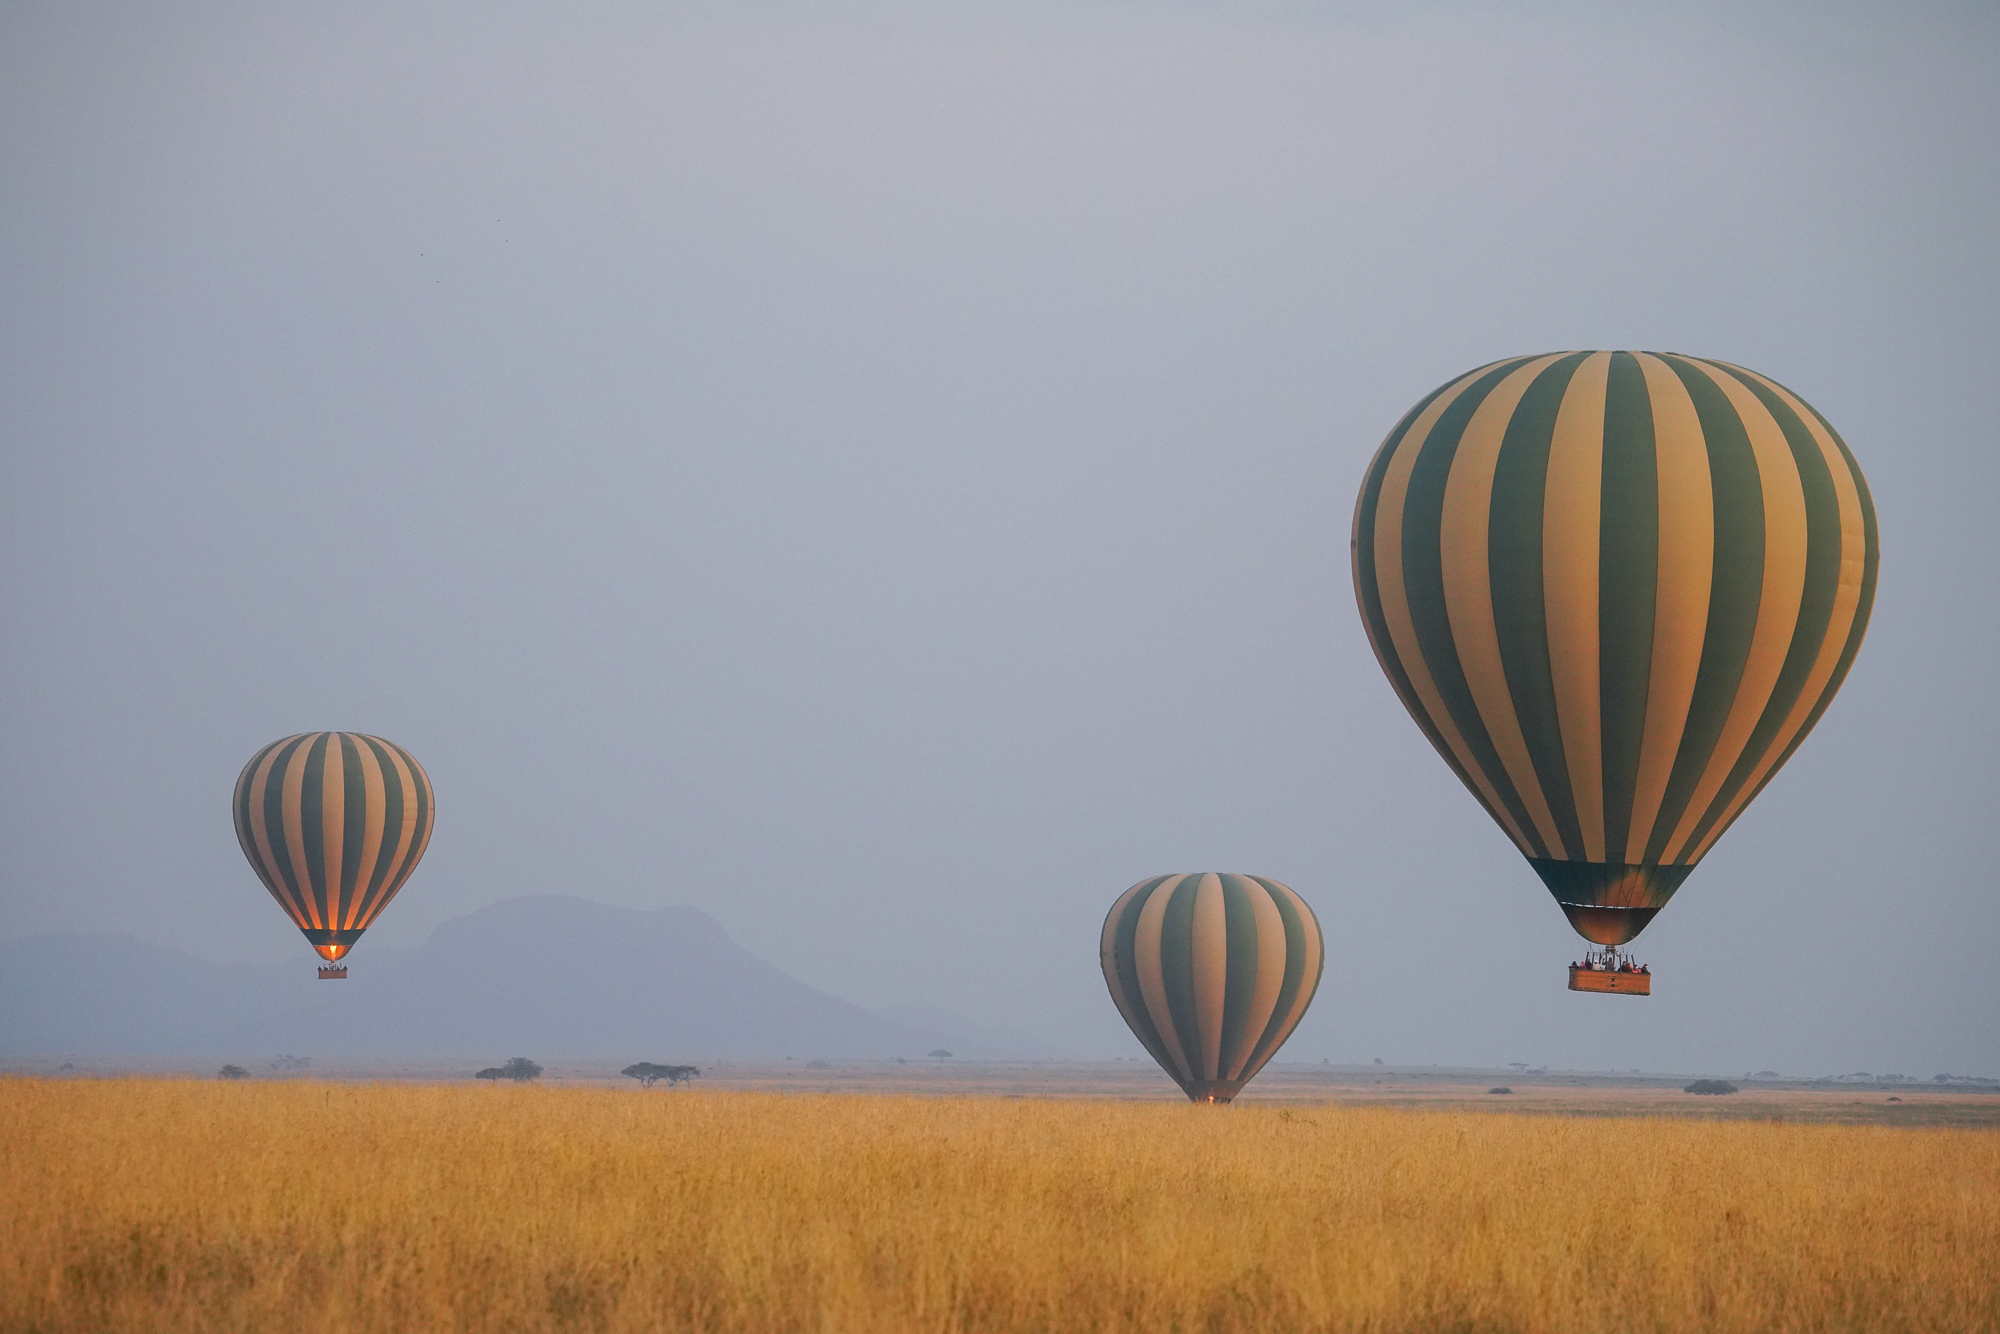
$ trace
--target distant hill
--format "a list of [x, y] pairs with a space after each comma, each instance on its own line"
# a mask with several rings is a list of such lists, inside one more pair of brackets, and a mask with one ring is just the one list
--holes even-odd
[[319, 982], [308, 955], [283, 966], [221, 965], [117, 935], [60, 933], [0, 941], [0, 1057], [79, 1055], [167, 1056], [286, 1052], [328, 1056], [450, 1056], [530, 1051], [549, 1056], [701, 1060], [722, 1057], [917, 1057], [942, 1044], [963, 1057], [1040, 1056], [1052, 1051], [1032, 1038], [979, 1028], [941, 1010], [881, 1015], [809, 987], [741, 949], [713, 918], [689, 906], [635, 911], [560, 895], [510, 900], [440, 925], [424, 945], [404, 950], [358, 950], [347, 982]]

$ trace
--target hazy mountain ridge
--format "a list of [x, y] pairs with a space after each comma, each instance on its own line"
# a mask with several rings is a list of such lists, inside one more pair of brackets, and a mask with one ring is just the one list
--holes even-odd
[[441, 924], [424, 944], [407, 950], [358, 948], [347, 982], [317, 981], [310, 954], [283, 965], [220, 964], [113, 934], [59, 933], [0, 941], [0, 1056], [237, 1054], [285, 1051], [324, 1055], [434, 1056], [489, 1052], [695, 1060], [722, 1057], [917, 1057], [941, 1045], [966, 1058], [1055, 1054], [1037, 1039], [972, 1025], [932, 1006], [883, 1016], [808, 986], [742, 949], [712, 917], [685, 905], [642, 911], [549, 894], [503, 902]]

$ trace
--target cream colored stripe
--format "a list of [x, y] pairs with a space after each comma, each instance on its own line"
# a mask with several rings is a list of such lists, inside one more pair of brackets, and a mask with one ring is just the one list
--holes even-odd
[[1225, 897], [1218, 874], [1204, 873], [1197, 885], [1192, 922], [1192, 983], [1196, 1032], [1194, 1039], [1199, 1055], [1198, 1079], [1216, 1080], [1221, 1063], [1221, 1039], [1227, 992], [1228, 948]]
[[1757, 792], [1803, 728], [1820, 699], [1844, 651], [1858, 611], [1866, 559], [1866, 531], [1858, 486], [1845, 456], [1812, 411], [1786, 389], [1761, 375], [1745, 370], [1783, 400], [1795, 412], [1816, 442], [1828, 467], [1836, 493], [1840, 523], [1841, 567], [1830, 619], [1810, 673], [1795, 702], [1757, 766], [1685, 861], [1698, 862]]
[[1600, 661], [1600, 549], [1604, 420], [1610, 352], [1596, 352], [1578, 365], [1559, 408], [1551, 440], [1544, 500], [1543, 569], [1545, 618], [1551, 674], [1568, 775], [1583, 840], [1583, 860], [1605, 862]]
[[250, 783], [250, 830], [258, 856], [260, 877], [297, 925], [306, 925], [307, 912], [302, 902], [287, 889], [283, 878], [278, 871], [271, 831], [266, 816], [264, 799], [272, 770], [287, 743], [297, 738], [288, 737], [272, 747], [264, 757]]
[[281, 800], [282, 831], [309, 926], [317, 930], [326, 926], [313, 893], [303, 839], [302, 800], [303, 777], [313, 740], [308, 740], [298, 747], [284, 773]]
[[338, 928], [343, 917], [342, 882], [344, 856], [345, 758], [340, 733], [329, 733], [327, 743], [327, 752], [323, 770], [321, 797], [322, 864], [326, 896], [326, 925], [331, 928]]
[[1672, 370], [1655, 355], [1634, 353], [1646, 380], [1653, 418], [1659, 513], [1657, 595], [1647, 704], [1625, 863], [1642, 863], [1677, 755], [1699, 668], [1711, 592], [1714, 551], [1713, 496], [1704, 435], [1691, 398]]
[[1551, 857], [1570, 857], [1529, 754], [1507, 681], [1494, 617], [1489, 542], [1494, 477], [1506, 429], [1521, 399], [1536, 377], [1566, 354], [1552, 354], [1520, 366], [1498, 384], [1472, 414], [1455, 454], [1444, 493], [1441, 533], [1443, 588], [1452, 636], [1469, 689], [1492, 744]]
[[1165, 910], [1175, 891], [1189, 877], [1181, 875], [1164, 882], [1153, 891], [1141, 911], [1135, 934], [1134, 952], [1142, 994], [1148, 1011], [1168, 1053], [1175, 1063], [1178, 1079], [1191, 1083], [1195, 1077], [1168, 1004], [1162, 969], [1161, 940]]
[[1134, 998], [1127, 997], [1120, 982], [1116, 961], [1116, 936], [1118, 925], [1131, 899], [1141, 891], [1148, 882], [1143, 880], [1123, 893], [1107, 914], [1100, 942], [1100, 963], [1114, 1002], [1137, 1038], [1142, 1030], [1138, 1012], [1133, 1008]]
[[1245, 878], [1243, 882], [1255, 915], [1257, 942], [1257, 975], [1239, 1051], [1233, 1054], [1224, 1078], [1241, 1079], [1244, 1066], [1253, 1055], [1269, 1023], [1282, 989], [1285, 971], [1286, 947], [1283, 918], [1269, 890], [1257, 881]]
[[1386, 470], [1375, 510], [1376, 581], [1380, 603], [1396, 655], [1426, 715], [1481, 794], [1493, 816], [1525, 856], [1536, 856], [1535, 850], [1468, 746], [1442, 699], [1422, 653], [1409, 610], [1402, 563], [1403, 514], [1411, 476], [1417, 457], [1440, 416], [1467, 388], [1487, 372], [1484, 368], [1461, 379], [1427, 406], [1400, 443]]
[[1744, 426], [1755, 457], [1763, 503], [1764, 565], [1757, 617], [1741, 680], [1714, 750], [1675, 831], [1662, 851], [1662, 862], [1679, 863], [1695, 829], [1738, 760], [1769, 703], [1796, 630], [1806, 573], [1807, 519], [1802, 481], [1781, 427], [1761, 401], [1736, 378], [1693, 359], [1687, 359], [1721, 388]]
[[363, 783], [366, 806], [362, 826], [362, 844], [357, 854], [359, 862], [352, 899], [345, 906], [340, 923], [343, 929], [354, 929], [357, 925], [356, 918], [367, 898], [379, 855], [386, 822], [386, 795], [380, 762], [366, 740], [356, 739], [356, 749]]

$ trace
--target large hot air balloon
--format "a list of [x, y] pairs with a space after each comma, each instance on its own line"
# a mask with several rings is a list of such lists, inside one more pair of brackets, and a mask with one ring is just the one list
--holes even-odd
[[1680, 355], [1592, 351], [1510, 359], [1475, 370], [1428, 395], [1391, 431], [1368, 470], [1355, 513], [1351, 558], [1360, 611], [1380, 664], [1424, 734], [1539, 874], [1576, 930], [1602, 949], [1570, 975], [1575, 990], [1650, 990], [1650, 974], [1626, 975], [1623, 952], [1814, 727], [1850, 668], [1866, 627], [1877, 577], [1878, 531], [1867, 484], [1845, 444], [1819, 414], [1783, 386], [1743, 367]]
[[405, 882], [424, 853], [433, 826], [433, 794], [427, 775], [413, 757], [392, 742], [359, 733], [321, 732], [290, 736], [265, 746], [247, 763], [236, 785], [233, 803], [235, 828], [244, 853], [263, 883], [325, 961], [321, 978], [346, 977], [343, 957]]
[[1111, 907], [1102, 931], [1100, 962], [1114, 1002], [1144, 1047], [1195, 1102], [1228, 1103], [1262, 1067], [1295, 1028], [1314, 996], [1323, 965], [1322, 937], [1314, 913], [1291, 888], [1268, 878], [1233, 874], [1199, 873], [1153, 877], [1130, 888]]

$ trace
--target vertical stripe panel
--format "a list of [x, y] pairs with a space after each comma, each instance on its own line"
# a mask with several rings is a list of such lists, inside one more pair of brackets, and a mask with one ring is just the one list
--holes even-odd
[[1606, 862], [1624, 865], [1644, 743], [1653, 648], [1659, 561], [1658, 536], [1660, 519], [1655, 422], [1644, 371], [1635, 355], [1617, 351], [1608, 362], [1601, 473], [1599, 549], [1600, 631], [1599, 676]]
[[[1350, 548], [1357, 603], [1370, 644], [1384, 673], [1414, 721], [1449, 768], [1497, 823], [1507, 824], [1464, 765], [1439, 725], [1431, 718], [1401, 658], [1384, 609], [1383, 592], [1377, 572], [1377, 525], [1382, 516], [1382, 491], [1388, 470], [1403, 441], [1413, 432], [1421, 439], [1434, 425], [1439, 413], [1430, 411], [1436, 400], [1459, 392], [1490, 368], [1484, 367], [1434, 390], [1409, 411], [1384, 441], [1370, 465], [1356, 503]], [[1392, 516], [1400, 532], [1401, 510], [1399, 501]], [[1400, 570], [1391, 570], [1392, 576], [1400, 583]]]
[[1242, 1078], [1251, 1078], [1266, 1063], [1295, 1028], [1315, 994], [1322, 964], [1321, 932], [1312, 911], [1296, 893], [1279, 882], [1259, 877], [1255, 878], [1270, 891], [1285, 926], [1285, 975], [1271, 1020], [1245, 1068]]
[[1174, 1064], [1146, 1007], [1139, 976], [1136, 949], [1137, 925], [1148, 894], [1173, 876], [1160, 876], [1138, 883], [1121, 896], [1108, 913], [1101, 942], [1101, 964], [1114, 1002], [1143, 1047], [1165, 1069], [1171, 1070]]
[[311, 928], [320, 929], [327, 926], [316, 886], [313, 882], [313, 858], [309, 856], [305, 825], [305, 778], [312, 750], [323, 743], [324, 734], [314, 734], [288, 755], [280, 794], [281, 816], [279, 827], [292, 874], [290, 878], [302, 902]]
[[390, 901], [412, 872], [426, 849], [431, 830], [431, 792], [427, 777], [411, 755], [393, 743], [384, 743], [394, 756], [403, 786], [403, 817], [397, 849], [397, 860], [388, 882], [373, 911], [377, 912]]
[[345, 798], [345, 737], [338, 733], [328, 733], [321, 751], [320, 792], [317, 823], [320, 835], [319, 877], [324, 915], [329, 928], [338, 928], [342, 915], [341, 888], [344, 874]]
[[1592, 353], [1570, 378], [1550, 440], [1543, 511], [1543, 597], [1551, 679], [1584, 861], [1606, 861], [1599, 675], [1600, 645], [1600, 528], [1606, 391], [1611, 354]]
[[1228, 1078], [1241, 1063], [1251, 1044], [1244, 1035], [1260, 1031], [1249, 1027], [1259, 974], [1260, 941], [1252, 895], [1263, 897], [1261, 888], [1236, 875], [1220, 875], [1225, 914], [1226, 988], [1217, 1078]]
[[1494, 478], [1507, 428], [1531, 383], [1561, 357], [1553, 354], [1521, 365], [1491, 390], [1469, 418], [1451, 460], [1440, 512], [1440, 551], [1443, 599], [1456, 655], [1475, 709], [1510, 783], [1549, 856], [1566, 857], [1563, 840], [1529, 754], [1510, 691], [1495, 621], [1490, 541]]
[[1797, 746], [1840, 683], [1837, 673], [1857, 628], [1866, 627], [1863, 578], [1868, 559], [1867, 520], [1858, 472], [1818, 415], [1780, 385], [1752, 372], [1744, 372], [1776, 394], [1804, 423], [1825, 457], [1833, 480], [1840, 516], [1841, 544], [1841, 576], [1828, 626], [1812, 671], [1763, 762], [1693, 849], [1691, 860], [1699, 860], [1757, 794]]
[[407, 753], [377, 738], [363, 737], [379, 769], [382, 787], [380, 830], [374, 859], [369, 865], [369, 880], [358, 910], [359, 925], [365, 926], [382, 909], [401, 882], [394, 876], [414, 840], [416, 807], [413, 776], [408, 767]]
[[1383, 616], [1396, 655], [1420, 704], [1412, 712], [1429, 720], [1448, 748], [1447, 754], [1491, 816], [1526, 855], [1537, 855], [1536, 847], [1488, 777], [1445, 704], [1419, 643], [1404, 572], [1405, 516], [1414, 466], [1438, 420], [1476, 383], [1495, 372], [1488, 370], [1461, 379], [1427, 408], [1388, 462], [1375, 515], [1375, 564]]
[[1215, 1080], [1221, 1065], [1221, 1042], [1226, 998], [1228, 967], [1227, 919], [1224, 893], [1219, 875], [1212, 873], [1202, 875], [1197, 883], [1190, 914], [1194, 1032], [1194, 1044], [1198, 1053], [1197, 1079]]
[[1571, 378], [1588, 354], [1570, 352], [1552, 364], [1527, 388], [1507, 425], [1493, 472], [1488, 541], [1491, 607], [1506, 691], [1527, 755], [1556, 829], [1557, 845], [1572, 857], [1581, 855], [1584, 844], [1576, 800], [1572, 790], [1555, 689], [1545, 593], [1547, 473], [1554, 432]]
[[1286, 941], [1284, 920], [1267, 885], [1254, 877], [1245, 877], [1246, 895], [1253, 912], [1257, 945], [1254, 989], [1232, 1066], [1224, 1072], [1225, 1079], [1246, 1079], [1245, 1070], [1267, 1031], [1285, 979]]
[[1653, 413], [1658, 502], [1658, 567], [1648, 695], [1638, 769], [1624, 862], [1642, 863], [1677, 756], [1701, 661], [1714, 559], [1713, 499], [1706, 445], [1694, 405], [1674, 371], [1654, 355], [1642, 353], [1635, 356], [1643, 372]]
[[1655, 865], [1666, 860], [1666, 847], [1714, 753], [1742, 681], [1754, 637], [1765, 574], [1766, 538], [1763, 491], [1747, 428], [1715, 383], [1684, 357], [1662, 355], [1661, 360], [1673, 370], [1695, 408], [1704, 441], [1710, 477], [1710, 508], [1713, 536], [1707, 611], [1703, 628], [1700, 661], [1672, 769], [1642, 861]]
[[1699, 363], [1690, 363], [1720, 388], [1743, 427], [1754, 455], [1762, 504], [1762, 576], [1751, 639], [1729, 710], [1707, 764], [1661, 856], [1663, 862], [1683, 862], [1697, 825], [1736, 764], [1766, 708], [1788, 655], [1798, 620], [1806, 573], [1807, 519], [1803, 486], [1781, 427], [1757, 398], [1731, 376]]
[[284, 794], [299, 751], [310, 742], [311, 734], [301, 734], [289, 739], [266, 762], [263, 778], [258, 783], [253, 815], [264, 863], [275, 878], [274, 890], [280, 885], [289, 905], [287, 910], [302, 929], [310, 927], [312, 910], [292, 849], [292, 840], [287, 832], [284, 816]]
[[242, 823], [241, 839], [254, 870], [289, 917], [301, 928], [309, 924], [309, 912], [279, 860], [281, 842], [274, 843], [272, 824], [273, 774], [282, 775], [285, 756], [303, 737], [295, 735], [270, 744], [246, 769], [239, 812]]
[[1193, 1069], [1181, 1040], [1168, 999], [1162, 945], [1166, 911], [1176, 892], [1189, 877], [1177, 876], [1152, 891], [1146, 900], [1135, 929], [1134, 952], [1141, 992], [1148, 1014], [1170, 1060], [1168, 1068], [1183, 1084], [1193, 1081]]
[[386, 822], [385, 797], [380, 753], [370, 737], [356, 735], [349, 738], [349, 851], [345, 860], [344, 881], [345, 912], [338, 925], [343, 929], [365, 928], [372, 913], [368, 912]]

